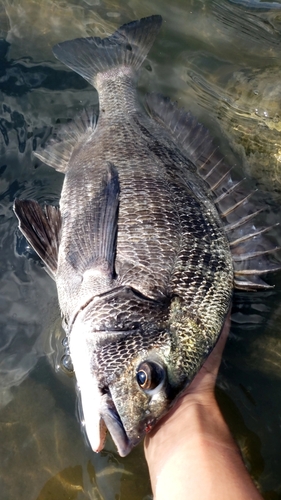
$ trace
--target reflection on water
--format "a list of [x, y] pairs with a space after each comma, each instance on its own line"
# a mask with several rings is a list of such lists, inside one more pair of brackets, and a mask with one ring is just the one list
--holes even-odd
[[[0, 218], [1, 279], [0, 298], [1, 324], [0, 347], [0, 488], [2, 500], [62, 499], [146, 500], [151, 499], [149, 481], [141, 444], [125, 459], [119, 459], [109, 438], [105, 451], [98, 455], [92, 453], [83, 438], [78, 420], [74, 378], [61, 369], [60, 362], [64, 349], [55, 287], [16, 228], [17, 224], [12, 212], [14, 197], [33, 198], [40, 202], [58, 203], [63, 176], [32, 158], [32, 151], [45, 141], [53, 127], [78, 113], [81, 108], [90, 104], [97, 106], [97, 94], [82, 78], [67, 69], [52, 57], [51, 47], [59, 41], [86, 35], [104, 36], [126, 21], [157, 13], [165, 19], [161, 33], [140, 73], [140, 94], [152, 90], [161, 91], [177, 101], [210, 127], [231, 160], [254, 177], [260, 188], [269, 190], [265, 200], [277, 211], [281, 197], [280, 82], [281, 3], [252, 0], [177, 0], [172, 4], [166, 0], [129, 0], [1, 0], [0, 5], [0, 155]], [[238, 294], [234, 305], [232, 333], [226, 349], [218, 386], [218, 399], [228, 422], [241, 447], [250, 472], [262, 489], [265, 499], [272, 500], [281, 496], [280, 470], [281, 452], [281, 369], [281, 308], [280, 275], [270, 278], [277, 287], [266, 294]]]

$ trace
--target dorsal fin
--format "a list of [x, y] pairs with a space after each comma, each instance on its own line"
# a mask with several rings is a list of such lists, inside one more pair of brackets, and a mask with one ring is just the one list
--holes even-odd
[[69, 161], [72, 155], [75, 146], [79, 143], [85, 142], [93, 133], [96, 127], [97, 119], [93, 109], [83, 110], [80, 116], [79, 116], [64, 126], [59, 127], [57, 131], [44, 149], [43, 148], [35, 152], [34, 155], [48, 165], [63, 173], [65, 173], [67, 169]]
[[146, 95], [145, 101], [150, 115], [157, 121], [163, 125], [171, 132], [173, 137], [176, 141], [178, 146], [184, 149], [193, 163], [196, 164], [200, 157], [204, 151], [213, 151], [214, 147], [212, 141], [209, 131], [193, 117], [191, 113], [179, 108], [176, 103], [172, 102], [169, 98], [157, 93], [151, 93]]
[[32, 200], [22, 200], [16, 199], [14, 203], [14, 212], [18, 219], [19, 223], [19, 228], [30, 244], [42, 260], [46, 267], [47, 271], [54, 280], [57, 269], [58, 254], [61, 234], [61, 218], [60, 211], [57, 207], [46, 205], [43, 210], [37, 202]]
[[209, 186], [229, 240], [232, 253], [236, 288], [253, 290], [271, 288], [259, 277], [267, 272], [279, 270], [281, 266], [279, 262], [274, 259], [274, 253], [280, 250], [273, 237], [269, 239], [268, 234], [276, 225], [264, 226], [258, 223], [258, 215], [264, 208], [248, 187], [245, 179], [235, 180], [232, 174], [232, 169], [227, 164], [218, 147], [215, 146], [208, 130], [193, 117], [191, 113], [187, 113], [169, 99], [159, 94], [149, 94], [146, 98], [146, 105], [151, 116], [171, 133], [177, 146], [195, 165], [198, 173]]
[[157, 14], [152, 16], [131, 22], [122, 26], [107, 38], [102, 39], [98, 37], [79, 38], [57, 44], [53, 48], [53, 53], [59, 60], [79, 74], [91, 84], [95, 86], [96, 75], [117, 67], [122, 66], [131, 67], [137, 69], [142, 63], [150, 49], [158, 33], [162, 23], [162, 18]]

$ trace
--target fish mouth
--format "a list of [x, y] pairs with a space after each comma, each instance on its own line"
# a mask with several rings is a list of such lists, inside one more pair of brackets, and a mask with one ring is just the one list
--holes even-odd
[[103, 396], [103, 400], [100, 411], [100, 415], [117, 448], [118, 452], [121, 457], [127, 456], [135, 445], [141, 440], [141, 436], [134, 439], [129, 439], [111, 396], [110, 392]]

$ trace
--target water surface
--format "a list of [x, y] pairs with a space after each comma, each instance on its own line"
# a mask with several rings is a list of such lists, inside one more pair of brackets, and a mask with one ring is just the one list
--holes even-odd
[[[61, 328], [55, 286], [19, 233], [12, 208], [14, 197], [33, 198], [42, 203], [58, 203], [63, 178], [61, 174], [42, 164], [32, 156], [32, 151], [45, 141], [53, 128], [73, 117], [85, 106], [98, 104], [96, 91], [81, 78], [63, 66], [53, 57], [51, 49], [56, 42], [81, 36], [106, 36], [126, 21], [153, 14], [161, 14], [164, 19], [162, 30], [141, 71], [139, 85], [140, 96], [151, 90], [164, 93], [197, 116], [199, 120], [209, 127], [231, 162], [263, 192], [265, 201], [276, 215], [280, 210], [281, 193], [280, 174], [281, 157], [280, 122], [281, 92], [280, 75], [281, 3], [252, 0], [175, 0], [172, 5], [166, 0], [78, 0], [0, 0], [0, 218], [1, 331], [0, 340], [0, 482], [1, 500], [93, 499], [114, 500], [148, 500], [151, 496], [148, 474], [141, 444], [125, 459], [119, 458], [109, 438], [104, 451], [98, 455], [91, 452], [83, 436], [77, 416], [77, 402], [74, 377], [67, 375], [61, 367], [63, 332]], [[281, 279], [280, 273], [269, 277], [275, 288], [266, 293], [237, 293], [233, 311], [233, 323], [220, 374], [217, 395], [225, 417], [241, 447], [247, 466], [266, 499], [281, 499]]]

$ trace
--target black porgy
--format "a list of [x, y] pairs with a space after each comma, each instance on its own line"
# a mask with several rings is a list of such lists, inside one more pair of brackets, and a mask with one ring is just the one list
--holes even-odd
[[86, 431], [93, 450], [101, 451], [108, 428], [121, 456], [126, 455], [170, 408], [178, 395], [192, 380], [215, 345], [230, 307], [234, 287], [252, 290], [268, 288], [259, 275], [275, 268], [266, 255], [275, 249], [268, 246], [265, 235], [268, 228], [257, 229], [253, 221], [257, 212], [242, 184], [234, 180], [205, 128], [170, 100], [158, 94], [149, 94], [143, 107], [138, 99], [135, 83], [136, 74], [154, 41], [162, 23], [161, 16], [152, 16], [124, 25], [108, 38], [82, 38], [64, 42], [55, 46], [53, 52], [58, 59], [81, 75], [97, 89], [99, 96], [99, 117], [88, 110], [60, 132], [57, 138], [36, 155], [47, 164], [65, 174], [59, 209], [51, 205], [42, 207], [34, 200], [15, 200], [14, 210], [21, 230], [42, 260], [48, 272], [56, 282], [60, 306], [81, 398]]

